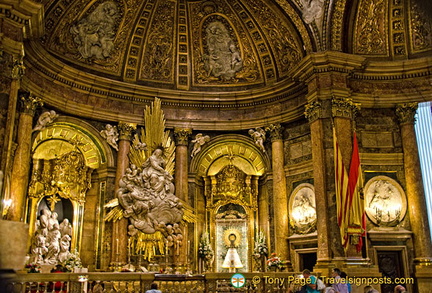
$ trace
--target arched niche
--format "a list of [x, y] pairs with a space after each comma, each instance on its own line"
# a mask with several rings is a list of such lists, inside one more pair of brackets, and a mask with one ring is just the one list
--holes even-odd
[[[250, 271], [252, 267], [251, 251], [253, 250], [253, 237], [257, 231], [259, 222], [258, 213], [259, 179], [266, 173], [270, 166], [268, 156], [257, 148], [253, 140], [246, 136], [240, 135], [225, 135], [212, 138], [208, 144], [192, 159], [190, 171], [196, 174], [196, 183], [197, 208], [199, 215], [197, 234], [199, 235], [203, 232], [209, 232], [211, 243], [218, 257], [226, 253], [228, 247], [222, 243], [227, 230], [239, 231], [242, 240], [241, 245], [238, 249], [242, 258], [243, 267], [240, 271]], [[224, 215], [228, 210], [224, 209], [234, 206], [243, 211], [237, 214], [242, 216], [235, 219], [233, 215]], [[222, 267], [223, 259], [219, 258], [215, 260], [213, 269], [221, 272], [227, 270]]]
[[28, 213], [27, 217], [30, 228], [30, 238], [34, 235], [37, 228], [36, 224], [43, 210], [47, 209], [59, 215], [58, 220], [62, 221], [66, 219], [72, 224], [71, 250], [79, 249], [82, 232], [86, 194], [91, 186], [92, 176], [95, 170], [105, 173], [106, 169], [113, 166], [114, 162], [113, 155], [108, 145], [101, 137], [98, 130], [86, 122], [70, 117], [64, 117], [60, 116], [54, 123], [34, 134], [32, 146], [32, 169], [28, 193]]

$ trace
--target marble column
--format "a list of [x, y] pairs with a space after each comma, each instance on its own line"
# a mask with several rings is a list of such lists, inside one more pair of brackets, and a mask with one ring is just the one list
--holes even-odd
[[305, 114], [310, 124], [313, 171], [317, 219], [317, 267], [321, 267], [324, 273], [332, 258], [331, 249], [332, 242], [329, 241], [331, 233], [330, 232], [331, 227], [330, 222], [329, 209], [327, 191], [327, 186], [326, 165], [327, 167], [326, 152], [324, 146], [324, 139], [325, 135], [324, 131], [323, 106], [321, 102], [315, 101], [307, 104]]
[[[16, 121], [19, 92], [21, 81], [25, 71], [25, 68], [23, 64], [21, 55], [13, 55], [13, 64], [10, 64], [12, 66], [11, 75], [12, 79], [10, 85], [6, 124], [4, 134], [4, 140], [0, 146], [3, 146], [1, 155], [0, 170], [3, 171], [3, 180], [4, 184], [0, 187], [0, 198], [10, 199], [10, 194], [4, 194], [3, 191], [9, 188], [8, 183], [10, 181], [15, 151], [17, 146], [14, 141], [14, 135], [16, 128]], [[20, 52], [22, 52], [22, 44], [20, 44]]]
[[187, 202], [188, 196], [188, 140], [193, 131], [189, 128], [174, 128], [174, 134], [176, 146], [175, 157], [175, 190], [176, 196], [182, 200]]
[[12, 168], [11, 185], [11, 193], [12, 205], [9, 210], [8, 219], [15, 221], [24, 221], [25, 210], [29, 176], [30, 166], [31, 142], [33, 116], [37, 107], [43, 105], [40, 99], [31, 95], [24, 94], [19, 97], [22, 105], [21, 111], [19, 116], [17, 138], [17, 148], [15, 154]]
[[[352, 99], [348, 98], [332, 98], [332, 113], [335, 130], [339, 146], [341, 153], [342, 159], [349, 176], [349, 170], [351, 161], [353, 146], [353, 136], [354, 130], [353, 124], [357, 113], [360, 109], [358, 104], [353, 103]], [[355, 244], [361, 236], [361, 234], [356, 235], [349, 235], [350, 238], [345, 253], [347, 263], [353, 262], [358, 263], [359, 259], [362, 259], [362, 251], [358, 252]], [[349, 225], [360, 229], [361, 227]], [[366, 241], [364, 241], [362, 245], [366, 245]]]
[[[177, 197], [182, 200], [189, 204], [188, 199], [188, 148], [189, 138], [192, 133], [192, 129], [188, 128], [174, 128], [174, 134], [176, 146], [175, 157], [175, 192]], [[188, 251], [190, 245], [187, 244], [192, 242], [189, 236], [189, 232], [188, 225], [186, 222], [182, 228], [183, 232], [183, 240], [179, 249], [179, 254], [176, 258], [175, 262], [181, 264], [186, 264], [188, 261], [187, 257], [192, 252]]]
[[[130, 150], [132, 135], [136, 128], [136, 124], [131, 123], [119, 122], [118, 128], [119, 132], [119, 137], [117, 159], [117, 165], [115, 183], [115, 191], [117, 191], [119, 187], [119, 182], [129, 165], [129, 160], [128, 155]], [[126, 264], [127, 260], [127, 253], [128, 237], [127, 233], [128, 219], [123, 218], [113, 223], [112, 250], [111, 261], [111, 265], [118, 268], [122, 265]]]
[[406, 184], [406, 191], [408, 202], [409, 217], [411, 225], [411, 229], [414, 234], [413, 238], [415, 250], [415, 263], [422, 264], [432, 265], [432, 247], [430, 235], [430, 229], [428, 223], [428, 218], [426, 208], [426, 203], [420, 164], [420, 160], [418, 154], [418, 148], [414, 126], [415, 118], [414, 118], [417, 108], [417, 103], [411, 103], [398, 106], [396, 112], [400, 123], [400, 127], [404, 157], [404, 165]]
[[415, 118], [415, 114], [417, 107], [417, 103], [410, 103], [397, 106], [396, 113], [399, 119], [404, 159], [404, 166], [406, 185], [407, 202], [411, 229], [413, 233], [414, 253], [415, 258], [414, 261], [417, 292], [422, 293], [429, 293], [432, 286], [432, 245], [430, 239], [430, 229], [428, 224], [428, 220], [424, 190], [416, 137], [414, 126]]
[[265, 128], [270, 132], [270, 136], [272, 144], [272, 162], [273, 184], [273, 200], [274, 222], [275, 246], [275, 251], [282, 259], [290, 261], [290, 256], [288, 244], [288, 234], [289, 230], [288, 221], [288, 201], [286, 181], [286, 177], [284, 167], [284, 149], [282, 132], [283, 128], [280, 124], [273, 124]]

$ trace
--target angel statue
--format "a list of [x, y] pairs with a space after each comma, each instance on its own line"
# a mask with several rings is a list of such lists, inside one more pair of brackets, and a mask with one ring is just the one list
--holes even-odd
[[181, 223], [183, 219], [190, 220], [192, 212], [188, 212], [188, 216], [184, 219], [185, 209], [185, 204], [176, 196], [173, 181], [175, 150], [175, 143], [170, 139], [169, 131], [165, 131], [165, 121], [162, 113], [160, 100], [156, 99], [151, 108], [147, 106], [144, 113], [145, 129], [141, 129], [134, 138], [130, 149], [129, 158], [130, 165], [126, 170], [124, 175], [119, 182], [119, 188], [116, 192], [117, 197], [106, 205], [107, 208], [113, 208], [106, 216], [105, 221], [116, 221], [123, 217], [129, 220], [128, 230], [134, 254], [142, 255], [144, 259], [151, 260], [155, 254], [165, 254], [170, 246], [180, 245], [183, 239]]
[[38, 118], [36, 126], [33, 129], [33, 131], [37, 131], [45, 129], [48, 126], [53, 123], [55, 119], [59, 116], [54, 110], [50, 110], [52, 111], [47, 111], [42, 113]]
[[264, 142], [266, 138], [266, 131], [259, 127], [257, 128], [254, 129], [256, 130], [250, 129], [248, 132], [250, 136], [254, 139], [256, 145], [264, 152], [265, 152]]
[[202, 147], [206, 142], [210, 141], [210, 136], [206, 135], [205, 136], [201, 133], [198, 133], [195, 137], [195, 139], [191, 141], [194, 145], [191, 155], [192, 158], [200, 152]]
[[102, 137], [106, 139], [107, 143], [117, 151], [118, 151], [118, 146], [117, 142], [119, 138], [119, 134], [116, 126], [112, 126], [111, 124], [106, 124], [105, 129], [100, 131]]

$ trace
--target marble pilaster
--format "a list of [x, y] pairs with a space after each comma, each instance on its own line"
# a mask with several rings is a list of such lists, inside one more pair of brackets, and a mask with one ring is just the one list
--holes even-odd
[[[119, 137], [117, 159], [117, 165], [115, 183], [115, 190], [119, 189], [119, 182], [129, 165], [129, 160], [128, 155], [130, 150], [132, 135], [136, 128], [136, 124], [131, 123], [119, 122], [118, 127], [119, 133]], [[128, 243], [127, 236], [127, 231], [128, 219], [123, 218], [113, 223], [112, 250], [111, 260], [112, 266], [120, 266], [127, 263], [127, 247]]]
[[430, 291], [432, 270], [432, 245], [430, 239], [430, 229], [428, 223], [428, 218], [426, 208], [426, 203], [423, 185], [423, 181], [421, 172], [420, 161], [418, 154], [418, 148], [414, 126], [415, 120], [415, 115], [417, 108], [417, 103], [411, 103], [397, 106], [396, 113], [400, 123], [400, 127], [404, 157], [404, 165], [406, 184], [406, 192], [410, 223], [413, 234], [414, 250], [415, 259], [414, 259], [416, 283], [419, 293], [425, 293]]
[[[175, 188], [176, 196], [188, 204], [188, 139], [192, 133], [192, 129], [186, 128], [174, 128], [174, 134], [176, 146], [175, 157]], [[188, 260], [186, 259], [189, 252], [187, 251], [189, 246], [187, 244], [190, 240], [188, 234], [187, 224], [185, 224], [183, 228], [183, 235], [184, 237], [180, 248], [180, 252], [177, 258], [177, 262], [181, 264], [185, 264]]]
[[310, 124], [312, 151], [313, 170], [317, 220], [317, 235], [318, 239], [317, 256], [317, 267], [325, 267], [331, 262], [331, 242], [328, 241], [330, 234], [330, 219], [328, 211], [327, 192], [326, 163], [326, 158], [324, 148], [324, 135], [325, 137], [323, 122], [323, 104], [317, 101], [307, 104], [305, 114]]
[[22, 106], [21, 111], [19, 116], [17, 138], [17, 147], [13, 161], [11, 181], [11, 192], [10, 197], [12, 200], [12, 205], [9, 210], [8, 219], [15, 221], [23, 221], [26, 198], [27, 194], [30, 166], [31, 142], [33, 116], [37, 107], [42, 105], [42, 101], [37, 97], [26, 94], [20, 95], [20, 99]]
[[273, 183], [273, 200], [275, 243], [275, 251], [282, 259], [290, 261], [289, 257], [290, 257], [288, 242], [288, 202], [286, 182], [286, 177], [284, 169], [284, 149], [282, 137], [282, 128], [280, 124], [273, 124], [265, 128], [270, 132], [270, 136], [272, 144], [272, 161]]

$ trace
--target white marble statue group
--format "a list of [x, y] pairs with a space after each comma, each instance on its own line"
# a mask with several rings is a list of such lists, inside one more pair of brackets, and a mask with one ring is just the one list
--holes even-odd
[[56, 212], [52, 212], [46, 208], [42, 210], [36, 225], [36, 231], [32, 243], [30, 261], [36, 264], [48, 264], [53, 265], [61, 263], [68, 259], [70, 254], [70, 248], [72, 233], [72, 225], [66, 217], [60, 224], [58, 220], [58, 215]]
[[181, 221], [183, 214], [182, 204], [174, 194], [174, 185], [172, 182], [173, 178], [171, 174], [165, 170], [165, 162], [162, 149], [157, 148], [147, 160], [139, 167], [132, 164], [126, 171], [119, 184], [120, 188], [117, 192], [120, 206], [122, 205], [124, 217], [129, 218], [130, 222], [128, 229], [129, 235], [134, 235], [140, 231], [147, 234], [152, 234], [159, 230], [166, 238], [170, 247], [182, 239], [181, 231], [178, 223]]

